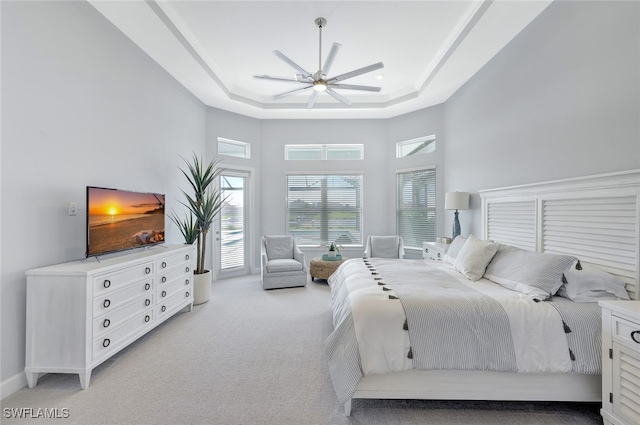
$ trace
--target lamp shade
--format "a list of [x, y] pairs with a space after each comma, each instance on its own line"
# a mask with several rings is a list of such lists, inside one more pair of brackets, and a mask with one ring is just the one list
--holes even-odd
[[445, 194], [445, 210], [465, 210], [469, 208], [469, 192], [449, 192]]

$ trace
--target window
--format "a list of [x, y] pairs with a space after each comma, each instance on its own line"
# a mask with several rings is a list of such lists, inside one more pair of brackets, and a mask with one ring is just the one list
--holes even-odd
[[285, 145], [285, 160], [359, 160], [363, 159], [363, 154], [364, 146], [361, 144], [340, 144], [324, 145], [303, 144], [299, 145]]
[[397, 158], [401, 158], [415, 155], [419, 154], [423, 154], [427, 153], [434, 152], [436, 148], [436, 139], [435, 135], [430, 135], [432, 136], [427, 136], [409, 140], [396, 143]]
[[236, 141], [219, 137], [218, 140], [218, 154], [221, 155], [231, 156], [249, 159], [250, 157], [250, 144], [244, 142]]
[[286, 175], [286, 182], [287, 197], [286, 202], [286, 232], [296, 237], [298, 245], [322, 245], [334, 240], [341, 245], [362, 245], [362, 175], [317, 175]]
[[396, 190], [397, 203], [396, 208], [396, 230], [398, 235], [402, 237], [405, 247], [422, 248], [422, 241], [435, 241], [436, 215], [436, 169], [423, 169], [399, 172], [395, 175], [397, 181]]

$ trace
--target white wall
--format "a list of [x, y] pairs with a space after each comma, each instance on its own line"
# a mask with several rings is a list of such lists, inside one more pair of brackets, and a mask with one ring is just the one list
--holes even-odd
[[[192, 151], [203, 153], [205, 148], [206, 107], [188, 92], [85, 2], [2, 2], [1, 28], [2, 34], [2, 123], [1, 192], [2, 196], [1, 301], [2, 360], [0, 378], [3, 396], [27, 384], [23, 374], [25, 353], [25, 269], [83, 258], [85, 251], [85, 185], [93, 185], [165, 193], [168, 208], [176, 205], [182, 180], [177, 167], [181, 164], [178, 154], [189, 156]], [[167, 224], [167, 242], [182, 243], [177, 230]], [[78, 202], [78, 216], [67, 216], [68, 201]]]
[[[446, 157], [445, 190], [469, 191], [631, 169], [640, 167], [640, 2], [554, 2], [451, 98], [445, 103]], [[473, 224], [462, 234], [480, 232], [479, 196], [472, 196], [473, 222], [468, 211], [460, 217], [463, 224]]]

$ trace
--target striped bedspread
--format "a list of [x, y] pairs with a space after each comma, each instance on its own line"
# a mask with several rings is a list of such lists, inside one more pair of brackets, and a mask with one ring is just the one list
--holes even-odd
[[412, 369], [486, 370], [506, 372], [599, 374], [601, 369], [600, 346], [600, 312], [596, 303], [575, 303], [557, 296], [550, 301], [536, 302], [527, 297], [484, 279], [473, 283], [444, 263], [426, 263], [421, 260], [390, 260], [373, 258], [368, 267], [362, 259], [347, 260], [329, 279], [332, 295], [334, 331], [326, 340], [325, 347], [331, 377], [339, 400], [344, 402], [350, 399], [363, 376]]

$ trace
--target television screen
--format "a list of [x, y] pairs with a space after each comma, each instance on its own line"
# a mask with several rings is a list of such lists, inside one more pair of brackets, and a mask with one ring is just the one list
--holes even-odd
[[164, 194], [135, 192], [121, 190], [87, 186], [87, 257], [157, 244], [164, 243], [165, 221], [165, 198]]

